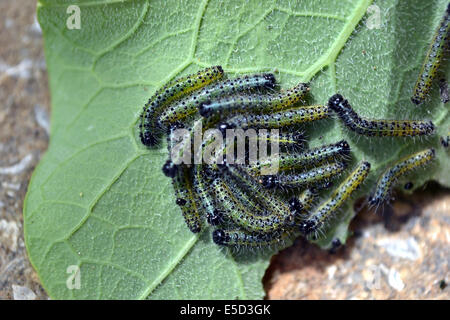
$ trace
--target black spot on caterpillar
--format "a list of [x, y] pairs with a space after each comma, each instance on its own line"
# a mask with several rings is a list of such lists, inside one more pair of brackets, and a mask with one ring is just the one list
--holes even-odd
[[404, 189], [407, 190], [409, 190], [413, 188], [414, 184], [412, 182], [408, 182], [404, 185]]
[[347, 127], [361, 135], [370, 136], [394, 136], [409, 137], [423, 135], [433, 134], [435, 126], [431, 121], [409, 120], [396, 120], [374, 119], [370, 119], [361, 117], [353, 110], [348, 101], [341, 94], [334, 94], [329, 100], [328, 104], [329, 108], [336, 112], [336, 113]]
[[291, 210], [295, 216], [295, 219], [298, 224], [301, 220], [299, 219], [304, 218], [303, 215], [306, 215], [309, 209], [311, 208], [312, 204], [316, 198], [316, 193], [312, 190], [314, 189], [305, 189], [300, 195], [296, 197], [292, 197], [289, 201], [289, 205]]

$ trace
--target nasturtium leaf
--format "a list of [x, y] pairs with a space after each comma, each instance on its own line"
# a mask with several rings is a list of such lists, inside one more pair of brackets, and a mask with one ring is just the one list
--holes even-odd
[[[425, 170], [419, 170], [409, 177], [416, 187], [431, 179], [450, 186], [449, 154], [439, 145], [439, 136], [448, 134], [450, 126], [448, 107], [440, 102], [438, 90], [434, 87], [429, 102], [418, 107], [410, 103], [410, 95], [429, 41], [447, 4], [444, 0], [316, 1], [257, 1], [221, 0], [183, 1], [177, 0], [139, 1], [91, 0], [87, 1], [39, 0], [38, 17], [43, 31], [52, 102], [50, 147], [32, 176], [24, 208], [25, 238], [30, 259], [51, 298], [128, 299], [256, 299], [264, 297], [261, 279], [274, 251], [236, 253], [212, 243], [209, 229], [200, 235], [194, 235], [188, 230], [176, 205], [170, 180], [162, 174], [161, 168], [167, 157], [166, 148], [151, 150], [144, 148], [136, 137], [136, 126], [143, 104], [159, 88], [172, 79], [218, 63], [231, 75], [273, 70], [282, 87], [286, 88], [300, 81], [311, 81], [310, 102], [324, 103], [336, 92], [343, 94], [361, 115], [375, 118], [432, 119], [437, 127], [437, 135], [425, 138], [366, 138], [355, 135], [342, 126], [338, 119], [330, 119], [307, 126], [311, 147], [344, 139], [351, 144], [354, 163], [363, 159], [372, 162], [372, 172], [369, 179], [355, 197], [366, 195], [385, 166], [401, 156], [432, 146], [436, 148], [438, 161]], [[350, 203], [338, 215], [325, 240], [318, 241], [325, 249], [336, 236], [345, 242], [348, 224], [354, 214]], [[80, 7], [80, 29], [69, 29], [67, 21], [76, 11], [67, 10], [70, 4]], [[450, 69], [445, 65], [442, 73], [448, 77]]]

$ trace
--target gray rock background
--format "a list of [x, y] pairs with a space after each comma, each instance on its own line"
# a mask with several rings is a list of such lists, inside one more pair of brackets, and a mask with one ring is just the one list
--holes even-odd
[[22, 214], [23, 202], [31, 174], [48, 146], [48, 133], [49, 97], [46, 68], [42, 46], [42, 34], [35, 17], [36, 3], [28, 0], [12, 1], [1, 0], [0, 5], [0, 72], [0, 299], [48, 299], [39, 283], [39, 279], [28, 261], [23, 238], [23, 221]]

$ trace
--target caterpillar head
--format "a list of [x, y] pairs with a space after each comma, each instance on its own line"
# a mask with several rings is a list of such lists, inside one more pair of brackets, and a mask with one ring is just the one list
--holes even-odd
[[174, 178], [177, 172], [178, 168], [177, 164], [176, 166], [170, 159], [166, 161], [167, 162], [163, 165], [162, 170], [163, 172], [167, 177]]
[[215, 229], [212, 234], [213, 242], [218, 245], [226, 246], [230, 240], [229, 237], [224, 230], [220, 229]]

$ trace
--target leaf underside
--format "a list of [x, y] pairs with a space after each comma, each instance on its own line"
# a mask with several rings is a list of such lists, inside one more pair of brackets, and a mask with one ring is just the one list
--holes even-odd
[[[437, 135], [425, 138], [367, 138], [358, 136], [345, 129], [337, 119], [329, 119], [306, 126], [312, 147], [345, 139], [351, 144], [354, 163], [363, 159], [372, 163], [372, 174], [354, 199], [367, 194], [386, 165], [402, 156], [432, 146], [437, 150], [438, 161], [426, 169], [417, 171], [407, 177], [417, 187], [431, 179], [450, 187], [448, 153], [439, 145], [439, 137], [449, 132], [448, 106], [441, 104], [436, 84], [428, 103], [418, 107], [412, 105], [409, 98], [429, 41], [446, 5], [444, 0], [424, 1], [367, 0], [351, 1], [205, 1], [80, 1], [81, 29], [69, 30], [66, 26], [68, 1], [41, 0], [38, 5], [38, 18], [43, 30], [52, 101], [51, 139], [49, 149], [34, 173], [27, 194], [24, 211], [25, 237], [30, 259], [50, 296], [55, 299], [261, 299], [264, 295], [261, 279], [275, 249], [261, 252], [235, 252], [212, 244], [209, 229], [200, 235], [190, 234], [175, 203], [171, 183], [160, 170], [167, 157], [167, 149], [146, 150], [136, 138], [136, 123], [143, 105], [154, 92], [170, 80], [212, 65], [222, 65], [229, 75], [273, 71], [282, 87], [286, 88], [301, 81], [311, 81], [310, 103], [325, 103], [332, 94], [339, 92], [347, 98], [357, 112], [366, 117], [400, 119], [431, 119], [437, 127]], [[348, 224], [354, 215], [350, 203], [339, 214], [327, 237], [318, 243], [325, 248], [335, 236], [345, 242]], [[80, 267], [80, 289], [69, 289], [71, 264]], [[379, 28], [368, 28], [378, 11], [380, 19]], [[450, 70], [445, 63], [442, 74], [448, 77]]]

